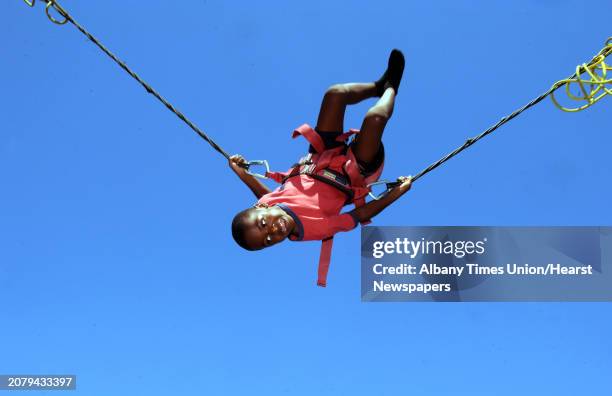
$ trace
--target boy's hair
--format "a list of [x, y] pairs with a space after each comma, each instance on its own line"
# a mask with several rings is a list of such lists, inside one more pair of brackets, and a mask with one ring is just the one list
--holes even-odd
[[246, 229], [247, 225], [246, 222], [248, 218], [251, 211], [256, 209], [252, 207], [244, 210], [236, 214], [232, 222], [232, 234], [233, 238], [238, 245], [247, 250], [251, 251], [256, 250], [249, 246], [246, 239]]

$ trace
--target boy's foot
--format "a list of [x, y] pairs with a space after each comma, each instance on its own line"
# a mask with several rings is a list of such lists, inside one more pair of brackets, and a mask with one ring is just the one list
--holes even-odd
[[399, 49], [393, 49], [389, 57], [387, 70], [384, 73], [380, 79], [375, 82], [378, 97], [382, 96], [385, 90], [390, 87], [394, 89], [396, 94], [398, 93], [399, 87], [403, 73], [405, 64], [404, 54]]

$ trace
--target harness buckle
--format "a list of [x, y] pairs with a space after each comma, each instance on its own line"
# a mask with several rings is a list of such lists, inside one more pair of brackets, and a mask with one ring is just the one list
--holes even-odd
[[310, 153], [303, 157], [302, 157], [298, 163], [298, 165], [311, 165], [314, 163], [312, 159], [312, 153]]
[[[269, 165], [267, 161], [268, 160], [252, 160], [247, 162], [245, 166], [246, 172], [248, 174], [255, 177], [263, 179], [270, 179], [266, 175], [271, 172], [270, 171]], [[265, 168], [265, 172], [263, 174], [255, 172], [250, 171], [250, 169], [254, 166], [262, 166]]]
[[309, 164], [305, 164], [300, 166], [299, 169], [299, 174], [313, 174], [315, 170], [316, 166], [315, 164], [311, 163]]

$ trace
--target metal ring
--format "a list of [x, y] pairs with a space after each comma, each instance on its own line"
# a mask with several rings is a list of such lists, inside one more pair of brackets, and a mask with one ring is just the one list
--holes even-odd
[[[64, 25], [68, 20], [68, 18], [66, 14], [63, 9], [52, 0], [50, 0], [47, 4], [46, 9], [45, 11], [50, 21], [51, 21], [56, 24], [60, 25]], [[50, 13], [50, 8], [52, 7], [64, 18], [63, 22], [62, 20], [55, 19]]]
[[[370, 190], [368, 194], [372, 199], [377, 200], [381, 199], [384, 196], [388, 193], [389, 189], [389, 185], [393, 183], [393, 182], [382, 180], [384, 181], [378, 181], [368, 184], [367, 187]], [[386, 191], [378, 195], [375, 195], [371, 190], [371, 186], [381, 185], [384, 184], [387, 186]]]
[[[400, 185], [403, 182], [397, 181], [393, 181], [381, 180], [383, 181], [378, 181], [368, 184], [367, 187], [370, 190], [368, 194], [371, 197], [375, 200], [379, 200], [387, 194], [388, 194], [390, 190]], [[386, 190], [382, 193], [378, 195], [376, 195], [371, 191], [371, 187], [377, 185], [382, 185], [380, 184], [385, 184], [386, 186]], [[412, 176], [407, 176], [411, 179], [412, 179]]]
[[253, 172], [250, 172], [249, 169], [252, 165], [261, 165], [265, 166], [266, 174], [270, 172], [269, 164], [268, 164], [267, 160], [251, 160], [253, 161], [249, 161], [246, 165], [246, 173], [252, 176], [263, 179], [268, 179], [268, 178], [265, 174], [261, 174]]

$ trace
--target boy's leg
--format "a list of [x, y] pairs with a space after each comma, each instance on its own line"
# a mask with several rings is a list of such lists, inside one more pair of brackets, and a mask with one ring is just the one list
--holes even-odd
[[368, 110], [362, 124], [360, 132], [355, 140], [352, 150], [357, 160], [365, 165], [373, 162], [379, 152], [383, 133], [386, 124], [392, 115], [395, 101], [396, 92], [393, 87], [388, 87], [375, 105]]
[[377, 168], [383, 157], [381, 142], [384, 129], [393, 112], [395, 100], [403, 74], [405, 64], [405, 60], [401, 51], [394, 49], [391, 52], [387, 69], [381, 78], [376, 83], [379, 99], [375, 105], [368, 111], [363, 121], [360, 132], [355, 141], [352, 148], [354, 154], [357, 160], [366, 168], [372, 167]]
[[323, 98], [316, 127], [317, 131], [332, 132], [344, 132], [343, 124], [345, 111], [347, 105], [354, 104], [366, 99], [377, 96], [376, 83], [356, 83], [336, 84], [327, 89]]
[[354, 104], [371, 97], [382, 97], [390, 85], [394, 88], [394, 94], [397, 93], [404, 68], [404, 57], [400, 50], [393, 49], [389, 57], [387, 69], [377, 81], [369, 83], [355, 83], [339, 84], [331, 86], [325, 93], [320, 110], [316, 128], [320, 132], [340, 132], [344, 131], [343, 125], [345, 110], [347, 105]]

